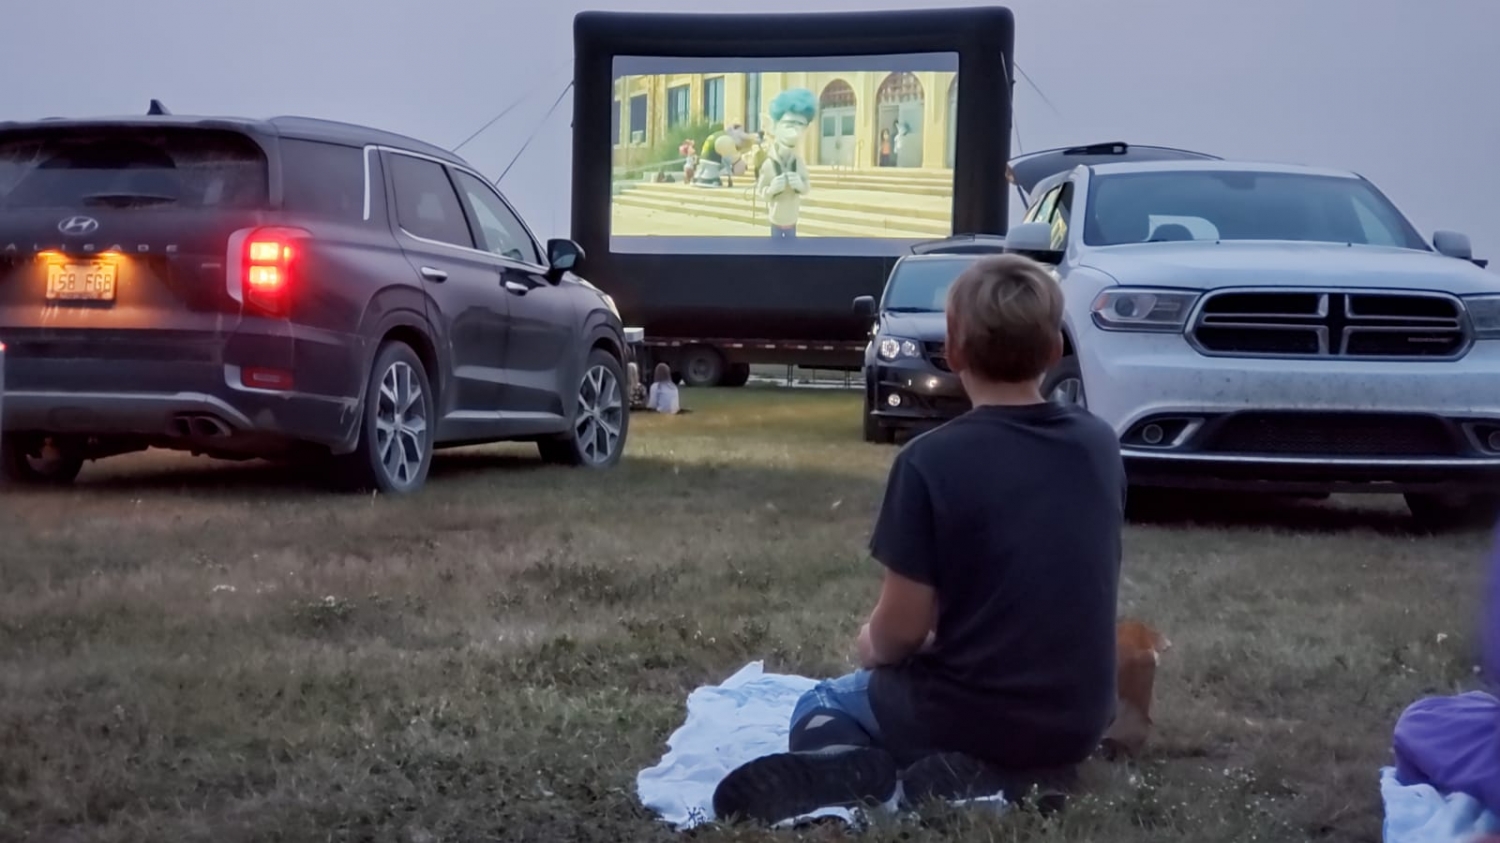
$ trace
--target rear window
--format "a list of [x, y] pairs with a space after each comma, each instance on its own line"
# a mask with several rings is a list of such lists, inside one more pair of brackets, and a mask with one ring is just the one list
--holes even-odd
[[349, 222], [363, 221], [365, 194], [365, 166], [364, 151], [360, 148], [306, 140], [282, 139], [281, 147], [283, 207], [290, 211]]
[[264, 205], [268, 197], [267, 163], [261, 148], [247, 136], [229, 131], [204, 129], [115, 127], [111, 128], [32, 130], [0, 134], [0, 209], [55, 208], [133, 208], [248, 209]]

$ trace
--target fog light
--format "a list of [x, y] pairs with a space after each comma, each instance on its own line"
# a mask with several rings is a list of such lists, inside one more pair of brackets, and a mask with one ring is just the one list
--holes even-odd
[[899, 407], [902, 403], [902, 397], [898, 394], [892, 393], [887, 398], [887, 404], [891, 407]]
[[1491, 431], [1486, 438], [1487, 445], [1491, 450], [1500, 451], [1500, 430]]
[[1142, 441], [1149, 445], [1158, 445], [1165, 439], [1165, 433], [1161, 426], [1156, 424], [1149, 424], [1142, 429], [1141, 434]]

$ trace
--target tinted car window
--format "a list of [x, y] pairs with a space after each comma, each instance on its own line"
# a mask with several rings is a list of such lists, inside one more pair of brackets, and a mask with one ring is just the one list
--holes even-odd
[[444, 243], [473, 248], [474, 242], [458, 196], [442, 165], [432, 161], [401, 154], [390, 154], [389, 159], [394, 186], [397, 220], [400, 227], [413, 236]]
[[134, 208], [249, 209], [263, 206], [268, 200], [268, 170], [264, 152], [254, 140], [237, 132], [188, 128], [99, 127], [86, 129], [58, 127], [0, 133], [0, 208]]
[[519, 219], [500, 198], [497, 193], [485, 183], [466, 172], [455, 171], [456, 180], [480, 229], [481, 247], [493, 253], [523, 262], [540, 265], [542, 261], [536, 245]]
[[1427, 251], [1426, 243], [1398, 210], [1366, 181], [1354, 178], [1293, 173], [1234, 171], [1179, 171], [1098, 175], [1090, 181], [1090, 197], [1084, 231], [1085, 243], [1097, 246], [1144, 242], [1153, 232], [1153, 218], [1175, 217], [1193, 219], [1201, 230], [1214, 230], [1217, 240], [1303, 241], [1369, 245], [1392, 245]]
[[364, 151], [359, 148], [312, 141], [283, 139], [281, 143], [283, 204], [287, 210], [352, 222], [362, 221], [364, 209]]
[[977, 254], [971, 256], [947, 258], [939, 260], [913, 260], [902, 263], [893, 275], [887, 287], [882, 305], [884, 309], [905, 312], [939, 312], [944, 311], [948, 289], [960, 274], [982, 256]]

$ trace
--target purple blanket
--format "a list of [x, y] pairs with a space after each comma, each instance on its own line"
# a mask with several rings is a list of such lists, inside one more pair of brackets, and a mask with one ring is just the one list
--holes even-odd
[[[1428, 783], [1443, 793], [1465, 793], [1479, 800], [1489, 810], [1500, 814], [1500, 699], [1491, 693], [1476, 691], [1449, 697], [1435, 697], [1419, 700], [1404, 711], [1395, 726], [1394, 743], [1397, 777], [1403, 785]], [[1487, 684], [1493, 688], [1500, 682], [1500, 534], [1491, 557], [1490, 581], [1485, 609], [1480, 620], [1480, 636], [1483, 648], [1482, 670]]]

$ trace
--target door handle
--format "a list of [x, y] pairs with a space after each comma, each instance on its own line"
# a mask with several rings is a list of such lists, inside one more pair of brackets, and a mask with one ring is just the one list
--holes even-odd
[[505, 280], [503, 287], [509, 292], [519, 295], [524, 295], [531, 289], [527, 285], [511, 280]]
[[420, 270], [422, 277], [427, 280], [434, 282], [444, 282], [448, 277], [448, 272], [439, 269], [423, 266]]

